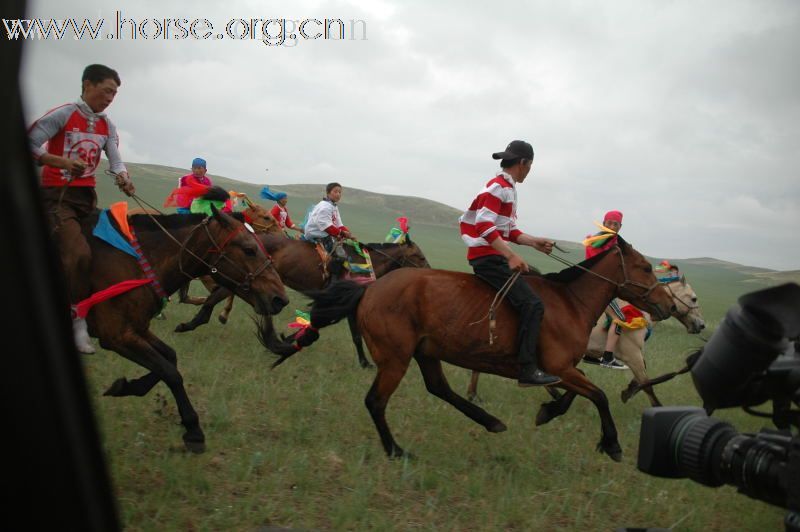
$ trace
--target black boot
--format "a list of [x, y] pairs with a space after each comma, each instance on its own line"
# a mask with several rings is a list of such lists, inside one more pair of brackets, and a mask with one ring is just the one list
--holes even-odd
[[537, 367], [539, 366], [534, 362], [522, 366], [518, 380], [518, 385], [523, 386], [550, 385], [561, 382], [560, 378], [546, 373]]

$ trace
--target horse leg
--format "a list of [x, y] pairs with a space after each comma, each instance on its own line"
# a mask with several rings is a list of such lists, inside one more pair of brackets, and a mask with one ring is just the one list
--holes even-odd
[[205, 451], [205, 437], [199, 422], [199, 417], [191, 403], [183, 383], [183, 378], [174, 363], [168, 360], [144, 337], [136, 335], [127, 335], [124, 343], [113, 344], [110, 348], [124, 357], [144, 367], [155, 375], [149, 379], [157, 378], [165, 383], [173, 394], [184, 429], [183, 439], [186, 447], [192, 452], [198, 453]]
[[559, 374], [562, 380], [559, 386], [589, 399], [596, 407], [601, 419], [601, 429], [602, 435], [597, 447], [598, 451], [607, 453], [614, 461], [621, 461], [622, 451], [618, 441], [618, 434], [608, 404], [608, 400], [604, 392], [579, 371], [573, 367]]
[[190, 296], [188, 292], [191, 281], [191, 279], [179, 288], [179, 302], [181, 303], [195, 305], [203, 305], [207, 298], [201, 297]]
[[386, 454], [391, 458], [402, 457], [406, 452], [397, 444], [392, 435], [385, 418], [385, 411], [389, 399], [396, 389], [408, 369], [408, 360], [403, 361], [397, 360], [392, 363], [388, 362], [379, 366], [375, 379], [365, 398], [365, 404], [372, 418], [380, 437]]
[[420, 368], [428, 392], [449, 403], [465, 415], [491, 432], [502, 432], [508, 429], [504, 423], [484, 410], [455, 393], [449, 385], [443, 372], [441, 363], [439, 359], [417, 354], [415, 358]]
[[222, 324], [226, 324], [228, 320], [234, 301], [234, 295], [232, 294], [227, 298], [225, 306], [218, 317], [218, 319]]
[[175, 332], [184, 332], [193, 330], [200, 326], [209, 322], [212, 313], [215, 306], [231, 294], [227, 289], [220, 287], [216, 287], [206, 299], [201, 308], [192, 320], [185, 323], [181, 323], [175, 328]]
[[[633, 390], [634, 382], [641, 383], [647, 382], [648, 378], [642, 350], [639, 346], [625, 345], [624, 349], [620, 349], [618, 358], [627, 365], [634, 375], [634, 381], [631, 382], [626, 389], [621, 392], [621, 398], [624, 404], [636, 393]], [[654, 392], [652, 386], [648, 386], [643, 389], [648, 396], [652, 406], [662, 406]]]
[[480, 372], [473, 370], [471, 374], [470, 382], [468, 386], [467, 393], [467, 399], [471, 402], [480, 402], [480, 399], [477, 395], [477, 386]]
[[[118, 379], [105, 391], [103, 395], [116, 397], [133, 396], [141, 397], [146, 395], [161, 379], [153, 372], [149, 372], [143, 376], [130, 381], [124, 377]], [[154, 349], [155, 349], [171, 363], [177, 367], [177, 354], [173, 349], [149, 331], [146, 333], [147, 340]]]
[[577, 395], [574, 391], [568, 391], [562, 395], [555, 390], [552, 390], [551, 387], [547, 387], [548, 393], [549, 391], [555, 400], [547, 403], [543, 403], [538, 411], [535, 424], [539, 426], [547, 423], [553, 419], [566, 413]]
[[361, 334], [357, 326], [355, 315], [348, 315], [348, 323], [350, 330], [352, 339], [357, 351], [359, 363], [362, 368], [369, 369], [374, 367], [365, 356]]

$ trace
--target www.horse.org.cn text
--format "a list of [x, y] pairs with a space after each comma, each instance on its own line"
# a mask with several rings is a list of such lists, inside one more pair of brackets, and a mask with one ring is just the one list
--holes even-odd
[[292, 19], [284, 18], [230, 18], [225, 24], [213, 22], [206, 18], [142, 18], [126, 17], [118, 9], [113, 20], [78, 18], [57, 19], [47, 18], [19, 19], [2, 19], [7, 40], [61, 40], [65, 39], [99, 41], [142, 40], [192, 40], [209, 41], [220, 40], [259, 41], [268, 46], [279, 46], [292, 47], [302, 40], [367, 40], [367, 22], [361, 19], [319, 18]]

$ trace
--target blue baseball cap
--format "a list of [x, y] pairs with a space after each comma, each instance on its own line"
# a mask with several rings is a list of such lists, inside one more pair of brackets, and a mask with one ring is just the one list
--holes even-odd
[[204, 159], [197, 157], [199, 158], [194, 158], [191, 167], [200, 166], [204, 168], [207, 168], [206, 162]]

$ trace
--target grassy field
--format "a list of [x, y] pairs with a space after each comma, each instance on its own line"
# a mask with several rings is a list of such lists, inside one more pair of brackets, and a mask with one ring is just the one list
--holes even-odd
[[[733, 488], [710, 489], [686, 480], [662, 480], [639, 473], [636, 466], [641, 411], [649, 404], [641, 394], [623, 405], [618, 397], [631, 375], [589, 366], [584, 371], [607, 392], [625, 455], [620, 464], [594, 451], [601, 432], [595, 407], [578, 398], [567, 415], [539, 428], [533, 425], [538, 406], [549, 398], [543, 390], [518, 388], [512, 381], [484, 375], [479, 392], [485, 409], [508, 424], [508, 432], [491, 435], [444, 402], [427, 393], [418, 371], [413, 366], [388, 405], [387, 418], [400, 445], [417, 456], [411, 460], [387, 460], [363, 401], [375, 371], [359, 369], [345, 324], [327, 328], [319, 342], [273, 371], [268, 368], [273, 359], [256, 340], [249, 307], [238, 301], [230, 322], [225, 327], [215, 320], [193, 333], [172, 333], [176, 323], [187, 320], [196, 308], [172, 303], [166, 309], [167, 320], [153, 320], [152, 331], [177, 350], [186, 385], [206, 432], [208, 451], [198, 456], [183, 450], [176, 408], [167, 388], [160, 383], [146, 398], [107, 398], [101, 394], [118, 376], [137, 377], [145, 371], [107, 350], [83, 359], [122, 518], [126, 530], [252, 530], [267, 526], [299, 529], [392, 530], [425, 529], [457, 530], [610, 529], [621, 527], [660, 527], [681, 530], [782, 530], [783, 511], [735, 493]], [[711, 260], [681, 266], [698, 293], [707, 324], [716, 325], [739, 294], [782, 280]], [[392, 198], [372, 204], [353, 191], [342, 204], [342, 215], [364, 241], [382, 240], [406, 202]], [[464, 249], [453, 229], [420, 214], [412, 220], [412, 233], [434, 266], [465, 270]], [[688, 335], [676, 320], [659, 324], [647, 347], [648, 369], [653, 376], [677, 369], [701, 339]], [[700, 405], [689, 377], [678, 378], [656, 389], [664, 405]], [[161, 201], [171, 187], [159, 170], [145, 167], [135, 174], [141, 192], [152, 184], [149, 201]], [[297, 218], [319, 194], [316, 186], [291, 190], [290, 207]], [[764, 423], [739, 411], [722, 411], [717, 414], [743, 431], [759, 429]], [[470, 374], [458, 367], [445, 368], [454, 390], [464, 392]], [[292, 303], [275, 321], [283, 330], [305, 299], [291, 292]], [[546, 271], [558, 269], [554, 261], [531, 254], [530, 260]], [[116, 201], [118, 197], [101, 188], [101, 200]], [[435, 214], [447, 220], [448, 207]]]

